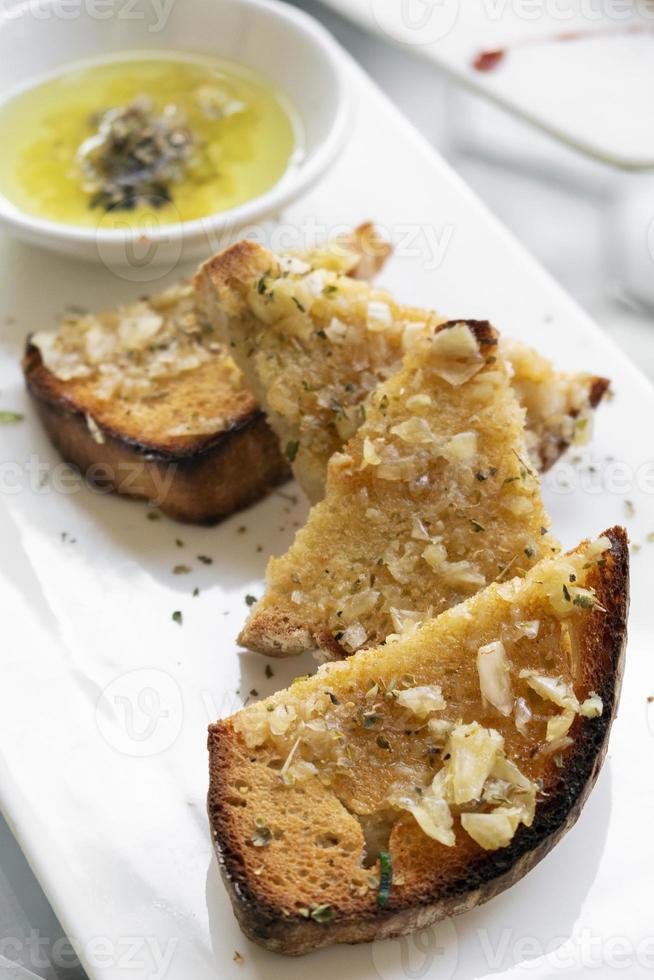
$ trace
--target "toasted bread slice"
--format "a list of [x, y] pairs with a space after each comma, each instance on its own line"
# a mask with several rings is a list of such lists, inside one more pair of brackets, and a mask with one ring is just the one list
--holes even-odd
[[[251, 242], [242, 242], [216, 255], [202, 266], [194, 280], [208, 318], [229, 346], [293, 465], [294, 474], [313, 503], [323, 498], [328, 460], [354, 432], [363, 418], [362, 405], [375, 385], [390, 375], [419, 331], [444, 321], [433, 312], [397, 304], [389, 293], [363, 282], [353, 282], [332, 269], [288, 261]], [[512, 363], [516, 393], [527, 411], [528, 443], [536, 467], [546, 470], [574, 439], [588, 438], [591, 410], [598, 404], [609, 382], [586, 374], [569, 375], [557, 372], [549, 362], [520, 343], [506, 346], [505, 355]]]
[[23, 364], [27, 384], [49, 437], [65, 459], [76, 465], [92, 484], [128, 496], [148, 499], [174, 519], [203, 524], [213, 523], [253, 501], [289, 477], [288, 464], [279, 453], [278, 444], [253, 396], [246, 390], [241, 373], [221, 345], [206, 343], [201, 321], [196, 316], [191, 286], [184, 285], [111, 313], [65, 319], [56, 334], [42, 333], [30, 338]]
[[[49, 436], [66, 460], [76, 464], [92, 483], [125, 495], [148, 499], [173, 518], [196, 523], [213, 523], [255, 500], [290, 476], [289, 466], [253, 395], [248, 390], [240, 371], [196, 309], [192, 286], [184, 283], [142, 302], [96, 316], [66, 317], [56, 333], [38, 333], [29, 340], [23, 363], [27, 384]], [[308, 261], [351, 275], [372, 275], [384, 261], [389, 248], [368, 224], [307, 254]]]
[[574, 823], [601, 767], [619, 697], [628, 607], [628, 546], [623, 528], [613, 528], [591, 546], [587, 541], [569, 555], [541, 562], [520, 579], [492, 586], [393, 643], [320, 668], [317, 674], [210, 727], [209, 818], [220, 867], [242, 930], [254, 941], [276, 952], [295, 955], [335, 943], [354, 943], [397, 936], [478, 905], [509, 887], [539, 862]]
[[268, 655], [283, 656], [318, 647], [328, 656], [339, 657], [379, 643], [409, 622], [436, 615], [497, 579], [523, 571], [558, 547], [547, 531], [549, 522], [542, 503], [538, 477], [528, 464], [524, 440], [524, 410], [518, 405], [493, 327], [481, 321], [452, 322], [436, 326], [413, 343], [400, 369], [368, 398], [365, 420], [352, 440], [329, 463], [325, 499], [315, 505], [287, 554], [269, 563], [266, 590], [238, 639], [246, 646]]

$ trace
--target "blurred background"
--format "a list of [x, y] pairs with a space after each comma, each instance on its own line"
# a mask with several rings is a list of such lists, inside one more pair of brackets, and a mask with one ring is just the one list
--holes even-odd
[[[372, 34], [315, 0], [296, 0], [296, 4], [321, 21], [493, 212], [654, 381], [654, 340], [651, 333], [654, 315], [654, 260], [648, 248], [648, 229], [654, 214], [654, 171], [632, 172], [601, 162], [567, 146], [451, 78], [425, 57], [419, 46], [397, 46], [378, 33]], [[635, 111], [629, 103], [629, 78], [625, 77], [624, 114]], [[653, 108], [641, 122], [644, 131], [652, 131]]]

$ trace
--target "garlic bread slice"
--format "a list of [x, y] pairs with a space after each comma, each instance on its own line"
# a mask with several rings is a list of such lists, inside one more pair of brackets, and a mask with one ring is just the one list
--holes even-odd
[[454, 321], [431, 328], [412, 344], [399, 370], [372, 393], [365, 406], [365, 420], [354, 437], [329, 461], [326, 497], [314, 506], [286, 555], [270, 560], [264, 597], [255, 605], [239, 639], [246, 647], [275, 657], [294, 654], [317, 647], [330, 657], [344, 657], [363, 647], [377, 645], [414, 622], [434, 616], [494, 581], [523, 572], [545, 555], [553, 555], [558, 546], [547, 531], [549, 523], [541, 500], [539, 478], [529, 464], [524, 441], [524, 412], [517, 403], [494, 330], [487, 322]]
[[[419, 331], [444, 321], [432, 311], [401, 305], [385, 290], [340, 274], [337, 268], [317, 252], [292, 262], [246, 240], [214, 256], [199, 269], [194, 281], [207, 316], [229, 348], [268, 417], [297, 479], [312, 503], [323, 498], [329, 456], [339, 450], [363, 420], [363, 405], [369, 393], [397, 368], [406, 349]], [[511, 363], [518, 400], [527, 410], [528, 446], [537, 469], [548, 469], [571, 442], [589, 438], [591, 414], [607, 389], [608, 381], [588, 374], [559, 373], [545, 358], [521, 344], [505, 341], [504, 355]], [[358, 273], [376, 272], [384, 247], [372, 230], [359, 236], [359, 254], [374, 256], [369, 263], [359, 258]]]
[[275, 952], [297, 955], [334, 943], [353, 943], [396, 936], [476, 906], [509, 887], [541, 860], [575, 821], [602, 765], [620, 691], [628, 604], [628, 548], [624, 529], [614, 527], [593, 543], [584, 542], [572, 553], [539, 563], [521, 579], [493, 585], [392, 643], [319, 668], [317, 673], [209, 728], [210, 771], [209, 818], [220, 867], [239, 922], [248, 937]]

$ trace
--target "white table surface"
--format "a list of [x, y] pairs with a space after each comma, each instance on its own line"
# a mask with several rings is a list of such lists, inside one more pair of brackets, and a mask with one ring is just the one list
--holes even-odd
[[[351, 53], [528, 248], [654, 380], [654, 346], [652, 313], [624, 295], [625, 271], [620, 262], [624, 257], [615, 236], [614, 213], [622, 200], [650, 186], [642, 177], [627, 177], [581, 159], [473, 97], [457, 91], [431, 67], [332, 14], [314, 0], [302, 0], [297, 4], [321, 19]], [[5, 823], [0, 819], [0, 980], [22, 980], [26, 975], [3, 957], [18, 961], [44, 980], [82, 980], [84, 973], [74, 961], [55, 916]], [[641, 258], [654, 264], [644, 239]]]

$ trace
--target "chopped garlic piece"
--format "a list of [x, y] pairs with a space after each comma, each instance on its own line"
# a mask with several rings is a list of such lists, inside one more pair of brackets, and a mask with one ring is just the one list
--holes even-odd
[[500, 807], [489, 813], [461, 813], [461, 824], [464, 830], [485, 850], [494, 850], [508, 845], [514, 836], [520, 821], [520, 812], [517, 808]]
[[590, 543], [586, 550], [585, 556], [587, 561], [592, 561], [601, 558], [606, 551], [610, 550], [612, 546], [609, 538], [605, 536], [602, 536]]
[[104, 434], [93, 417], [88, 413], [86, 413], [85, 418], [88, 430], [92, 437], [93, 441], [99, 444], [105, 444], [105, 438]]
[[441, 742], [445, 742], [449, 736], [454, 726], [453, 722], [443, 719], [434, 718], [429, 720], [428, 725], [429, 732], [436, 741]]
[[561, 677], [551, 677], [540, 674], [536, 671], [524, 669], [520, 671], [519, 677], [526, 680], [529, 686], [544, 699], [551, 701], [562, 708], [570, 708], [576, 712], [579, 708], [579, 703], [570, 684], [565, 682]]
[[525, 495], [523, 496], [516, 496], [512, 497], [505, 502], [505, 507], [512, 513], [517, 516], [523, 516], [531, 513], [534, 505], [531, 497]]
[[415, 687], [397, 692], [396, 697], [398, 703], [409, 710], [419, 718], [425, 718], [433, 712], [445, 709], [446, 704], [439, 685], [434, 684]]
[[479, 676], [481, 693], [483, 701], [495, 707], [503, 716], [508, 717], [513, 709], [513, 698], [510, 674], [510, 670], [505, 648], [501, 641], [495, 641], [479, 648], [477, 656], [477, 667]]
[[416, 411], [424, 408], [426, 409], [430, 407], [432, 403], [432, 398], [428, 395], [424, 393], [418, 393], [407, 398], [406, 405], [409, 411]]
[[132, 350], [139, 350], [145, 348], [149, 341], [158, 333], [164, 322], [160, 315], [149, 309], [144, 302], [140, 307], [135, 307], [133, 313], [124, 315], [119, 322], [118, 334], [121, 344], [126, 348]]
[[480, 799], [484, 784], [494, 766], [498, 753], [503, 750], [504, 741], [501, 735], [493, 729], [484, 728], [476, 722], [465, 725], [459, 725], [454, 728], [449, 739], [448, 746], [451, 757], [447, 765], [451, 782], [453, 803], [460, 804]]
[[413, 445], [426, 445], [434, 442], [434, 437], [428, 424], [423, 418], [412, 417], [394, 426], [390, 430], [391, 434], [395, 435], [408, 444]]
[[440, 543], [439, 539], [436, 539], [422, 551], [422, 558], [436, 571], [441, 570], [444, 564], [447, 564], [447, 553], [445, 547]]
[[484, 359], [480, 352], [477, 340], [468, 326], [464, 323], [458, 323], [453, 326], [436, 332], [432, 340], [432, 346], [438, 360], [436, 374], [452, 386], [459, 386], [472, 378], [483, 367]]
[[402, 799], [396, 801], [396, 805], [411, 812], [418, 824], [426, 835], [449, 847], [454, 846], [453, 818], [448, 804], [444, 798], [446, 778], [442, 769], [436, 776], [431, 784], [422, 794], [418, 801]]
[[264, 744], [270, 736], [269, 720], [270, 716], [262, 701], [250, 707], [247, 713], [236, 713], [233, 723], [235, 730], [242, 735], [248, 748], [254, 748]]
[[285, 771], [284, 778], [285, 783], [300, 783], [318, 775], [319, 771], [317, 767], [311, 762], [300, 759], [294, 762], [290, 768]]
[[393, 322], [392, 313], [390, 307], [386, 302], [372, 300], [367, 303], [367, 327], [370, 332], [383, 332], [392, 326]]
[[482, 588], [486, 583], [484, 576], [481, 574], [471, 562], [465, 560], [456, 562], [447, 562], [443, 570], [444, 576], [448, 584], [457, 587], [461, 587]]
[[589, 718], [593, 718], [600, 717], [603, 712], [603, 702], [600, 696], [592, 691], [588, 698], [582, 702], [579, 709], [579, 713], [584, 717]]
[[340, 642], [347, 650], [354, 651], [363, 645], [368, 637], [365, 629], [361, 623], [354, 623], [346, 628], [341, 637]]
[[517, 622], [515, 625], [517, 631], [520, 635], [530, 639], [534, 639], [538, 636], [540, 625], [540, 620], [531, 620], [529, 621]]
[[532, 718], [532, 713], [526, 701], [523, 697], [518, 697], [515, 702], [515, 722], [517, 730], [523, 735], [527, 736], [527, 726]]
[[369, 465], [378, 466], [382, 461], [381, 457], [378, 454], [373, 443], [370, 438], [366, 435], [363, 445], [361, 469], [362, 469]]
[[296, 710], [290, 705], [277, 705], [269, 715], [269, 725], [270, 731], [273, 735], [280, 736], [285, 735], [296, 719]]
[[567, 708], [561, 713], [550, 717], [547, 722], [546, 735], [546, 741], [551, 742], [563, 738], [568, 732], [576, 716], [576, 711], [571, 708]]
[[287, 254], [281, 254], [278, 259], [281, 270], [291, 275], [303, 275], [310, 272], [311, 266], [297, 257]]
[[326, 271], [322, 269], [315, 269], [302, 279], [300, 285], [306, 288], [312, 297], [317, 299], [322, 296], [326, 283]]
[[347, 325], [337, 318], [332, 318], [330, 324], [325, 328], [325, 332], [330, 341], [337, 343], [343, 342], [346, 339], [348, 330]]
[[400, 609], [391, 606], [389, 610], [395, 631], [400, 634], [413, 628], [424, 619], [424, 614], [412, 610]]
[[491, 777], [505, 782], [508, 787], [508, 797], [512, 806], [518, 807], [521, 811], [521, 821], [528, 826], [532, 823], [535, 812], [536, 798], [538, 786], [522, 773], [516, 764], [501, 753], [496, 760], [491, 773]]
[[456, 435], [449, 439], [440, 451], [442, 456], [450, 462], [471, 463], [475, 458], [477, 454], [477, 436], [475, 432], [463, 432]]
[[416, 540], [420, 540], [431, 541], [430, 536], [426, 529], [424, 524], [418, 515], [414, 515], [412, 519], [412, 526], [411, 537]]
[[379, 591], [372, 589], [365, 589], [349, 597], [343, 605], [342, 612], [342, 621], [347, 624], [358, 619], [371, 611], [375, 606], [380, 595]]

